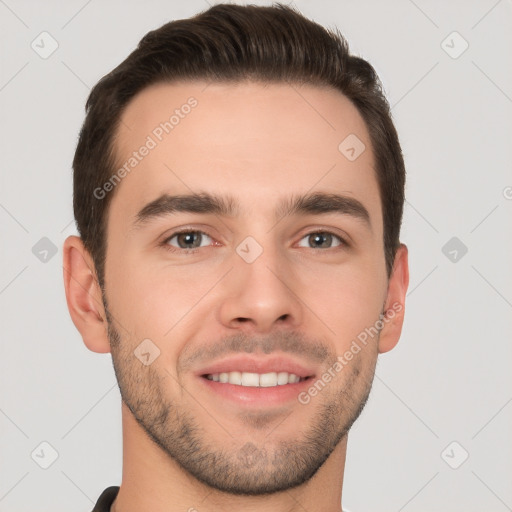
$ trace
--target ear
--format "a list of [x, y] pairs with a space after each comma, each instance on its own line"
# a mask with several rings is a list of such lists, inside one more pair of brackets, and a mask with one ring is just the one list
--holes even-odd
[[93, 259], [85, 248], [80, 237], [70, 236], [64, 241], [63, 252], [63, 273], [67, 306], [74, 324], [80, 333], [87, 348], [94, 352], [103, 353], [110, 352], [110, 344], [108, 339], [107, 322], [102, 300], [101, 291], [96, 275]]
[[384, 312], [385, 318], [383, 319], [384, 325], [380, 333], [379, 344], [379, 353], [384, 353], [389, 351], [395, 347], [399, 340], [403, 324], [405, 311], [405, 298], [409, 283], [408, 250], [406, 245], [401, 244], [396, 252], [392, 272], [389, 279], [387, 295], [385, 303]]

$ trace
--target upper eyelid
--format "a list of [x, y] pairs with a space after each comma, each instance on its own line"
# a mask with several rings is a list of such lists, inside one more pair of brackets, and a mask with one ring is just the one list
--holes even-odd
[[192, 228], [183, 228], [172, 232], [170, 235], [165, 236], [164, 240], [162, 241], [167, 241], [172, 238], [180, 234], [187, 233], [200, 233], [208, 236], [213, 239], [214, 237], [206, 231], [202, 229]]

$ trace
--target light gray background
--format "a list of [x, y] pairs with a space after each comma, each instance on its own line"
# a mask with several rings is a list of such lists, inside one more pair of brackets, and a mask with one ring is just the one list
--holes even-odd
[[[512, 3], [506, 0], [456, 1], [297, 1], [293, 3], [306, 15], [329, 27], [337, 26], [348, 37], [352, 50], [371, 61], [382, 78], [401, 139], [408, 173], [407, 193], [402, 239], [409, 247], [411, 278], [403, 336], [395, 349], [379, 358], [373, 390], [366, 409], [350, 433], [344, 485], [344, 506], [352, 512], [401, 511], [500, 512], [512, 509], [512, 342], [512, 242], [512, 69]], [[120, 483], [122, 454], [119, 394], [109, 355], [88, 352], [70, 319], [65, 302], [62, 275], [62, 242], [73, 233], [71, 162], [89, 88], [128, 55], [145, 33], [172, 19], [187, 17], [208, 7], [208, 1], [57, 1], [0, 0], [0, 120], [1, 329], [0, 388], [0, 512], [90, 510], [103, 488]], [[58, 42], [58, 49], [45, 60], [31, 48], [32, 41], [50, 48], [38, 35], [45, 30]], [[46, 236], [58, 249], [45, 257], [37, 243]], [[59, 456], [47, 470], [39, 466], [51, 462], [51, 448], [40, 443], [48, 442]], [[441, 250], [453, 236], [459, 239], [456, 246]], [[455, 59], [466, 41], [470, 47]], [[462, 257], [461, 242], [469, 249]]]

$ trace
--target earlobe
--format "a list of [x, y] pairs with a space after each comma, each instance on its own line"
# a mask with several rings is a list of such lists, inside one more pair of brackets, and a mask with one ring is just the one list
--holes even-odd
[[73, 322], [80, 333], [86, 346], [92, 351], [102, 353], [110, 352], [110, 346], [107, 333], [107, 326], [101, 294], [101, 290], [95, 274], [93, 260], [78, 236], [70, 236], [64, 241], [63, 252], [63, 274], [67, 306]]
[[392, 273], [389, 280], [388, 289], [384, 310], [383, 327], [380, 334], [379, 343], [379, 353], [384, 353], [394, 348], [398, 342], [401, 334], [405, 312], [405, 299], [409, 281], [408, 254], [408, 250], [406, 244], [401, 244], [396, 253]]

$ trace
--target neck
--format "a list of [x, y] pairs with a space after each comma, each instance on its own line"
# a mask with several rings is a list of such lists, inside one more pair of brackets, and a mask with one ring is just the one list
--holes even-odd
[[111, 508], [111, 512], [135, 512], [141, 510], [150, 510], [154, 512], [217, 512], [231, 508], [237, 508], [249, 512], [255, 512], [272, 510], [276, 512], [301, 512], [305, 511], [341, 512], [342, 489], [346, 454], [347, 436], [342, 440], [313, 477], [301, 486], [269, 495], [256, 496], [234, 495], [216, 490], [200, 482], [184, 470], [148, 437], [123, 403], [122, 407], [123, 429], [123, 471], [122, 480], [118, 494]]

